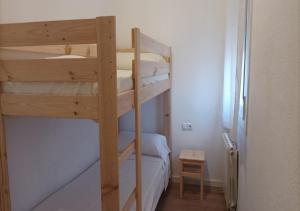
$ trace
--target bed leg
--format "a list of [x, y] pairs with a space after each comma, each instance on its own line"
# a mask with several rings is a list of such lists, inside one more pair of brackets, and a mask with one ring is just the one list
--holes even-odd
[[[172, 83], [170, 89], [166, 91], [163, 95], [163, 101], [164, 105], [163, 110], [164, 117], [163, 122], [164, 126], [163, 124], [164, 135], [166, 136], [168, 145], [172, 152], [172, 142], [171, 123], [171, 91]], [[169, 77], [171, 82], [172, 80], [172, 50], [170, 47], [170, 57], [166, 59], [170, 64], [170, 70]], [[171, 151], [169, 158], [170, 156], [170, 169], [171, 177], [173, 172], [172, 163], [172, 153]]]
[[141, 113], [140, 90], [140, 59], [141, 61], [140, 55], [141, 51], [140, 50], [140, 31], [138, 28], [134, 28], [133, 30], [132, 28], [132, 46], [134, 49], [134, 56], [135, 60], [133, 62], [134, 87], [134, 93], [135, 115], [135, 140], [136, 162], [136, 210], [138, 211], [142, 211], [142, 169], [141, 158], [142, 160], [141, 153]]
[[0, 189], [0, 205], [1, 211], [11, 211], [11, 205], [9, 187], [9, 178], [8, 169], [7, 156], [6, 147], [5, 132], [3, 115], [1, 115], [0, 120], [0, 168], [0, 180], [1, 184]]
[[116, 38], [115, 17], [99, 17], [96, 19], [97, 39], [98, 73], [99, 113], [100, 152], [101, 174], [101, 189], [102, 211], [119, 211], [119, 174], [118, 151], [118, 130], [117, 95], [117, 85], [116, 62]]

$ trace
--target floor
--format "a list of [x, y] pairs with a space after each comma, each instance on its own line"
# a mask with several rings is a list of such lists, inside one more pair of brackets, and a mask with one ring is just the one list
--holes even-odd
[[221, 190], [205, 187], [204, 201], [200, 201], [199, 186], [191, 185], [185, 185], [185, 189], [184, 196], [181, 200], [179, 197], [179, 184], [171, 184], [166, 193], [164, 193], [157, 207], [156, 211], [226, 211], [224, 196]]

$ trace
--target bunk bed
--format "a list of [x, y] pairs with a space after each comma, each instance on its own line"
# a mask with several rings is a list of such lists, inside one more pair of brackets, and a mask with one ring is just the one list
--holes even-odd
[[[169, 141], [170, 119], [171, 58], [171, 48], [158, 42], [144, 34], [137, 28], [132, 29], [132, 48], [118, 51], [133, 54], [131, 77], [132, 86], [124, 90], [118, 90], [118, 82], [116, 36], [115, 16], [92, 19], [6, 24], [0, 24], [0, 48], [35, 52], [59, 54], [63, 51], [64, 54], [80, 55], [85, 57], [65, 57], [46, 59], [0, 59], [0, 79], [1, 83], [0, 106], [1, 117], [0, 122], [0, 183], [0, 201], [1, 211], [11, 211], [11, 207], [4, 121], [4, 115], [23, 116], [36, 116], [60, 118], [91, 119], [99, 122], [100, 164], [99, 168], [101, 180], [101, 203], [102, 211], [108, 211], [129, 210], [135, 202], [136, 210], [141, 211], [142, 207], [141, 124], [141, 104], [159, 95], [164, 93], [164, 118], [165, 134]], [[119, 167], [128, 163], [133, 153], [135, 153], [135, 171], [136, 185], [122, 205], [122, 208], [119, 204], [120, 198]], [[121, 153], [118, 149], [118, 118], [133, 109], [135, 110], [135, 137]], [[62, 83], [74, 86], [85, 84], [91, 84], [93, 92], [49, 92], [46, 87], [43, 92], [35, 91], [40, 89], [31, 88], [38, 84], [47, 87], [58, 86]], [[165, 61], [149, 61], [143, 60], [143, 53], [152, 53], [162, 56]], [[143, 78], [166, 74], [167, 78], [143, 83]], [[22, 92], [24, 88], [28, 92]]]

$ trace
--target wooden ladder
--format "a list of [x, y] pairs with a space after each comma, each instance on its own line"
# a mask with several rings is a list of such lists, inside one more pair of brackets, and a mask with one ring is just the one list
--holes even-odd
[[141, 159], [141, 105], [139, 97], [140, 95], [140, 86], [141, 88], [139, 72], [140, 59], [139, 36], [140, 31], [135, 27], [132, 31], [132, 46], [134, 50], [134, 60], [132, 63], [133, 70], [134, 88], [134, 96], [135, 118], [135, 139], [128, 145], [126, 149], [122, 151], [119, 155], [119, 168], [123, 162], [127, 160], [135, 150], [136, 156], [136, 186], [132, 193], [131, 193], [121, 211], [129, 211], [132, 207], [135, 200], [136, 204], [136, 211], [142, 211], [142, 201], [141, 182], [142, 178]]
[[[136, 155], [136, 187], [130, 195], [125, 204], [120, 210], [125, 211], [130, 210], [136, 201], [136, 211], [142, 211], [142, 202], [141, 181], [142, 177], [141, 170], [141, 112], [140, 89], [141, 86], [139, 73], [140, 59], [140, 46], [139, 41], [140, 31], [136, 28], [132, 30], [132, 46], [134, 49], [133, 74], [134, 84], [134, 97], [135, 119], [135, 139], [127, 148], [120, 153], [118, 153], [118, 126], [117, 103], [117, 97], [111, 100], [111, 96], [117, 93], [117, 87], [115, 74], [116, 68], [116, 51], [115, 40], [110, 40], [115, 38], [115, 19], [110, 19], [106, 20], [102, 18], [96, 20], [99, 21], [97, 29], [99, 34], [98, 41], [98, 55], [100, 68], [99, 77], [99, 94], [100, 121], [101, 125], [99, 131], [101, 131], [100, 143], [101, 169], [101, 187], [102, 211], [119, 211], [120, 205], [119, 188], [119, 169], [123, 162], [127, 160], [131, 154], [135, 151]], [[105, 61], [111, 57], [111, 58], [109, 63], [102, 63]]]

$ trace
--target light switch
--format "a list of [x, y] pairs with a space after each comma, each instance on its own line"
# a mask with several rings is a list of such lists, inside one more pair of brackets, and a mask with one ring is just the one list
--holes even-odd
[[182, 123], [182, 130], [185, 131], [192, 131], [192, 123], [186, 122], [187, 123]]

